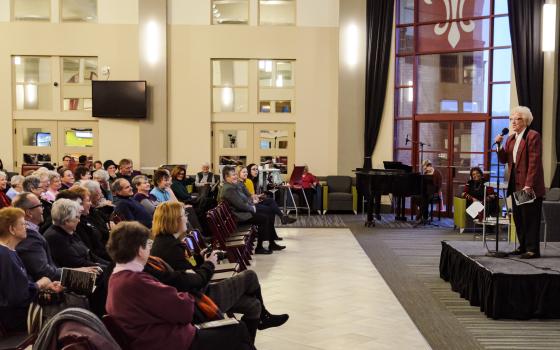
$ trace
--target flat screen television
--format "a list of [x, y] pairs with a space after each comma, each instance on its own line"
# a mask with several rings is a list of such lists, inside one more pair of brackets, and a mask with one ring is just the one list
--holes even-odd
[[108, 118], [137, 118], [139, 119], [147, 117], [147, 86], [146, 81], [122, 81], [94, 80], [92, 83], [92, 113], [93, 117]]

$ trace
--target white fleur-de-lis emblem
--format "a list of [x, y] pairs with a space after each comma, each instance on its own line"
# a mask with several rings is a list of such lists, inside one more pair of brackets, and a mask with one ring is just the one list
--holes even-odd
[[[459, 25], [463, 31], [468, 33], [473, 31], [475, 27], [475, 23], [471, 20], [467, 21], [455, 21], [451, 22], [439, 23], [434, 26], [434, 33], [439, 36], [443, 35], [449, 28], [449, 32], [447, 38], [450, 45], [455, 49], [460, 39]], [[443, 0], [446, 10], [446, 21], [455, 20], [463, 17], [463, 9], [465, 0]], [[424, 0], [425, 4], [432, 5], [432, 0]]]

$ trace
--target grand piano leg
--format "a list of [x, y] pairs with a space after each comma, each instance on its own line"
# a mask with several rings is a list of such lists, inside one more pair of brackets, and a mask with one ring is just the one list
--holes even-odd
[[381, 208], [381, 194], [377, 194], [373, 197], [375, 197], [375, 216], [377, 220], [381, 220], [380, 212]]
[[373, 204], [372, 202], [374, 198], [366, 198], [366, 212], [367, 218], [365, 224], [366, 227], [373, 227], [375, 226], [375, 222], [373, 216]]

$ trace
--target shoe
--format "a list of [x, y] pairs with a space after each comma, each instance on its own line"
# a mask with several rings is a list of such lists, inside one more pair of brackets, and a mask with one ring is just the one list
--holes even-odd
[[287, 215], [283, 215], [281, 218], [281, 221], [282, 225], [285, 225], [293, 223], [297, 221], [296, 219], [292, 218]]
[[267, 249], [263, 247], [257, 247], [255, 250], [255, 254], [259, 254], [268, 255], [273, 253], [274, 252], [270, 249]]
[[283, 325], [289, 319], [289, 315], [287, 314], [273, 315], [267, 312], [266, 313], [266, 314], [262, 316], [258, 326], [258, 330], [262, 330], [273, 327], [277, 327]]
[[509, 255], [521, 255], [526, 253], [526, 251], [524, 250], [520, 250], [519, 248], [509, 253]]
[[282, 241], [283, 239], [283, 237], [276, 236], [278, 237], [274, 238], [275, 241]]
[[271, 243], [270, 245], [269, 243], [269, 250], [273, 250], [271, 251], [278, 250], [276, 251], [282, 250], [286, 248], [286, 246], [279, 245], [275, 243]]
[[531, 259], [540, 258], [540, 254], [538, 253], [528, 251], [528, 252], [521, 254], [520, 258], [523, 259]]

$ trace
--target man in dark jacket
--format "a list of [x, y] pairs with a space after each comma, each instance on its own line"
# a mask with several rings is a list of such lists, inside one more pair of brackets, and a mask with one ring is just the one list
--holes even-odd
[[115, 207], [114, 213], [127, 221], [138, 221], [150, 229], [152, 225], [152, 217], [141, 204], [133, 199], [133, 190], [131, 184], [126, 179], [120, 178], [114, 181], [112, 185], [112, 190], [115, 195], [114, 201]]
[[[270, 215], [257, 206], [255, 204], [251, 198], [246, 196], [237, 184], [238, 179], [234, 167], [226, 166], [223, 170], [224, 185], [221, 190], [220, 194], [220, 198], [228, 202], [232, 208], [232, 210], [238, 222], [245, 223], [254, 224], [258, 226], [258, 242], [255, 251], [256, 254], [271, 254], [273, 250], [281, 250], [286, 247], [275, 243], [273, 238], [277, 236], [274, 226], [274, 215]], [[269, 241], [268, 249], [265, 249], [262, 244], [265, 240]]]

